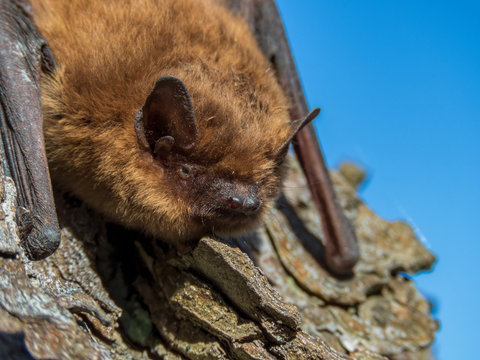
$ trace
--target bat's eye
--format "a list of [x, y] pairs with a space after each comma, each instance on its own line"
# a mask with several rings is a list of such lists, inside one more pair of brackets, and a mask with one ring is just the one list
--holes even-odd
[[180, 166], [179, 171], [180, 176], [184, 178], [189, 178], [192, 174], [192, 167], [186, 164], [184, 164]]

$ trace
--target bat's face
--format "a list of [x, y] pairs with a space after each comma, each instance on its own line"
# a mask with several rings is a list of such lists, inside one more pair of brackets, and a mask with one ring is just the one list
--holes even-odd
[[[86, 125], [82, 113], [64, 116], [48, 104], [62, 97], [45, 92], [45, 100], [47, 151], [54, 179], [113, 221], [175, 244], [194, 240], [208, 233], [231, 235], [247, 231], [259, 224], [280, 192], [284, 159], [292, 137], [313, 115], [299, 121], [290, 121], [284, 102], [271, 100], [274, 96], [251, 92], [228, 94], [230, 83], [212, 93], [213, 86], [204, 87], [205, 80], [200, 78], [199, 85], [186, 75], [192, 96], [183, 81], [173, 76], [161, 76], [139, 110], [136, 104], [119, 112], [122, 122], [108, 121], [108, 126]], [[97, 111], [95, 117], [111, 116], [111, 111]], [[56, 90], [57, 83], [60, 94], [62, 81], [55, 80], [54, 85], [48, 88]], [[132, 128], [132, 114], [136, 113], [134, 130]], [[106, 124], [95, 119], [88, 124]]]
[[185, 222], [192, 222], [210, 232], [221, 234], [233, 234], [250, 229], [258, 223], [279, 191], [280, 177], [280, 168], [274, 173], [266, 174], [264, 179], [260, 182], [254, 181], [250, 178], [238, 178], [233, 170], [222, 169], [219, 165], [204, 165], [192, 162], [188, 158], [176, 156], [163, 161], [165, 176], [174, 194], [185, 203], [187, 209]]
[[235, 113], [229, 114], [228, 119], [222, 118], [219, 111], [206, 122], [204, 111], [196, 111], [202, 118], [197, 121], [188, 90], [181, 80], [172, 76], [163, 76], [157, 82], [141, 111], [137, 114], [135, 127], [140, 146], [147, 157], [151, 158], [153, 163], [157, 164], [165, 191], [169, 191], [171, 200], [178, 200], [177, 213], [182, 219], [182, 234], [175, 235], [179, 238], [192, 236], [202, 232], [212, 232], [222, 235], [243, 232], [258, 224], [280, 191], [284, 160], [292, 132], [286, 111], [278, 115], [284, 117], [282, 128], [274, 130], [275, 138], [270, 140], [256, 120], [248, 121], [245, 117], [254, 115], [242, 113], [238, 121], [239, 115]]

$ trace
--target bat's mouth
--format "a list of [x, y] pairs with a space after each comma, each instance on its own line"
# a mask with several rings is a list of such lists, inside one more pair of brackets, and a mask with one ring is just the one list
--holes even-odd
[[229, 211], [228, 209], [217, 209], [216, 211], [197, 217], [197, 221], [210, 231], [219, 235], [235, 235], [246, 232], [253, 229], [255, 227], [260, 223], [264, 213], [263, 206], [260, 205], [256, 211], [252, 213], [241, 213]]
[[259, 223], [259, 220], [265, 211], [266, 206], [264, 198], [256, 185], [251, 185], [240, 183], [233, 183], [220, 178], [206, 193], [202, 194], [192, 208], [194, 214], [200, 224], [208, 231], [220, 234], [220, 233], [237, 234], [249, 230]]

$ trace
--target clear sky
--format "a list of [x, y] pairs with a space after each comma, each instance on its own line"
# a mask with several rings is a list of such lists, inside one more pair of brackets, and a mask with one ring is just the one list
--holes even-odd
[[418, 234], [439, 259], [433, 272], [414, 277], [419, 288], [435, 304], [434, 315], [442, 322], [435, 346], [436, 360], [473, 359], [478, 354], [480, 313], [480, 184], [480, 1], [356, 0], [313, 0], [309, 1], [277, 0], [286, 28], [310, 106], [320, 106], [323, 111], [315, 123], [330, 167], [336, 167], [342, 160], [350, 159], [364, 166], [371, 176], [361, 192], [363, 199], [381, 216], [388, 219], [405, 219], [416, 228]]

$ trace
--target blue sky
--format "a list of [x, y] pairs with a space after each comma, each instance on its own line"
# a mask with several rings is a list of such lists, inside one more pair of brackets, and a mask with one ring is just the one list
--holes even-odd
[[362, 198], [381, 216], [388, 219], [405, 219], [417, 229], [417, 234], [426, 241], [439, 260], [432, 272], [414, 277], [421, 291], [435, 303], [434, 315], [442, 322], [435, 346], [436, 360], [466, 359], [476, 357], [479, 337], [476, 325], [480, 322], [480, 311], [477, 303], [480, 295], [480, 145], [480, 1], [470, 1], [317, 0], [308, 1], [277, 0], [310, 106], [321, 106], [322, 112], [315, 122], [329, 166], [336, 167], [342, 160], [350, 159], [364, 166], [371, 176], [361, 192]]

